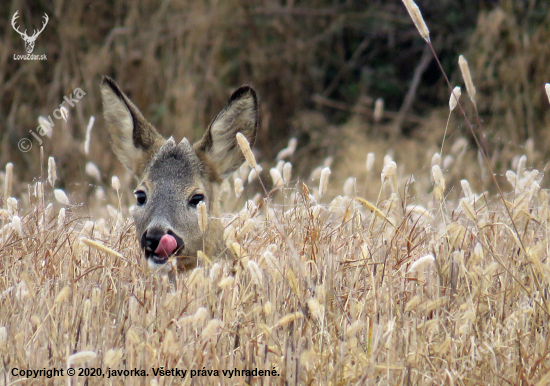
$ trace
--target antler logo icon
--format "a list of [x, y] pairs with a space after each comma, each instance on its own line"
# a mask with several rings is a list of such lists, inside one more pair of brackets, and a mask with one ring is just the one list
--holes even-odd
[[43, 31], [49, 20], [49, 16], [45, 13], [43, 17], [45, 20], [43, 23], [42, 27], [39, 31], [35, 31], [32, 36], [28, 36], [25, 29], [25, 32], [21, 32], [16, 25], [16, 20], [19, 16], [17, 10], [12, 18], [12, 26], [14, 30], [20, 34], [23, 39], [25, 43], [25, 48], [28, 54], [33, 52], [35, 44], [35, 41], [40, 33]]

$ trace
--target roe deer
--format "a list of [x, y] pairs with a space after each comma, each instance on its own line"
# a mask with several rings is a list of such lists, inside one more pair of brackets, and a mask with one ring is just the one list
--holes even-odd
[[[164, 139], [123, 92], [112, 79], [104, 76], [101, 87], [104, 116], [111, 137], [113, 150], [121, 162], [139, 181], [134, 193], [137, 201], [132, 213], [140, 245], [151, 268], [160, 268], [172, 258], [177, 258], [177, 268], [185, 269], [193, 267], [196, 263], [198, 250], [203, 250], [211, 258], [230, 254], [226, 249], [223, 240], [223, 227], [219, 218], [220, 213], [219, 192], [222, 180], [242, 165], [244, 157], [237, 143], [236, 134], [240, 131], [252, 145], [255, 139], [259, 118], [258, 103], [255, 91], [250, 86], [243, 86], [233, 93], [224, 107], [212, 122], [201, 139], [192, 146], [185, 137], [178, 145], [172, 137]], [[204, 233], [199, 229], [197, 207], [200, 202], [205, 202], [208, 215], [208, 226]]]

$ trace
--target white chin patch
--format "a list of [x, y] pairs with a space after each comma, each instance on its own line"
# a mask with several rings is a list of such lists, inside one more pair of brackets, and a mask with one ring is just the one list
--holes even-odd
[[148, 265], [151, 270], [156, 274], [165, 274], [169, 273], [172, 269], [172, 264], [169, 263], [165, 264], [158, 264], [151, 260], [152, 259], [147, 259]]

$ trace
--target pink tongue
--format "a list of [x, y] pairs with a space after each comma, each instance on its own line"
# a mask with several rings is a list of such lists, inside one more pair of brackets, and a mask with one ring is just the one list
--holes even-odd
[[177, 243], [174, 237], [170, 235], [166, 234], [161, 239], [155, 252], [159, 257], [161, 257], [165, 258], [172, 254], [173, 252], [177, 247]]

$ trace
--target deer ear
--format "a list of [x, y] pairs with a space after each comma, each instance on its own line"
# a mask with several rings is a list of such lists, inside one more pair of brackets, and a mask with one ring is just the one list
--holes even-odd
[[203, 153], [213, 167], [222, 178], [226, 177], [240, 166], [244, 161], [244, 156], [237, 143], [236, 135], [239, 131], [246, 137], [251, 146], [254, 144], [259, 120], [259, 115], [257, 95], [253, 88], [247, 86], [243, 86], [236, 90], [232, 95], [224, 107], [211, 124], [201, 140], [193, 146], [197, 154]]
[[142, 175], [147, 164], [165, 141], [164, 139], [151, 124], [147, 122], [139, 110], [120, 89], [116, 83], [109, 77], [104, 77], [100, 88], [102, 97], [104, 118], [111, 137], [113, 149], [118, 158], [127, 169], [139, 179]]

